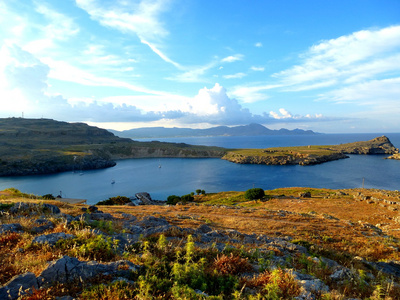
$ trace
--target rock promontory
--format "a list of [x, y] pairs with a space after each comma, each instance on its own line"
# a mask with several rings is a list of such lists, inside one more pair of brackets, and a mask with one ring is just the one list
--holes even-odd
[[349, 158], [347, 154], [394, 154], [399, 153], [399, 149], [394, 147], [394, 146], [386, 136], [381, 136], [368, 141], [364, 141], [337, 145], [323, 146], [282, 147], [262, 149], [240, 149], [229, 151], [222, 159], [241, 164], [255, 164], [278, 165], [313, 165], [345, 158]]

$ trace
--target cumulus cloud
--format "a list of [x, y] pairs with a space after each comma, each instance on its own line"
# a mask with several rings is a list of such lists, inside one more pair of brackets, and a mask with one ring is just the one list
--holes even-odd
[[274, 119], [278, 120], [282, 120], [289, 121], [287, 120], [296, 121], [303, 121], [320, 120], [324, 118], [322, 114], [316, 114], [314, 115], [308, 114], [304, 116], [298, 115], [294, 115], [285, 109], [280, 107], [279, 112], [279, 113], [272, 111], [270, 111], [270, 116]]
[[217, 82], [214, 87], [210, 89], [206, 88], [201, 89], [197, 95], [188, 103], [188, 115], [183, 119], [188, 123], [196, 123], [198, 122], [212, 124], [222, 124], [226, 125], [247, 124], [253, 122], [264, 122], [268, 121], [269, 117], [264, 115], [254, 115], [247, 109], [242, 107], [237, 100], [229, 97], [228, 96], [225, 89], [220, 85]]
[[293, 117], [291, 113], [289, 113], [286, 109], [282, 108], [280, 108], [279, 111], [280, 115], [277, 113], [273, 111], [270, 112], [270, 114], [273, 118], [278, 119], [284, 119], [291, 118]]

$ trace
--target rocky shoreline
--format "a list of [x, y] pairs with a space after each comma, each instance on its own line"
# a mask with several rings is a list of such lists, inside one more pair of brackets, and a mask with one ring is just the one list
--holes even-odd
[[299, 153], [294, 153], [290, 155], [284, 155], [262, 156], [245, 156], [245, 155], [229, 153], [222, 158], [229, 161], [240, 164], [254, 164], [277, 165], [313, 165], [341, 159], [348, 158], [348, 156], [343, 153], [334, 153], [326, 155], [306, 155]]

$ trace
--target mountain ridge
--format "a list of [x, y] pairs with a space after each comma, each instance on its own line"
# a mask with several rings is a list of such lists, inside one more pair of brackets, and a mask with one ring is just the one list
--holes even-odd
[[307, 135], [318, 134], [310, 130], [295, 129], [291, 130], [282, 128], [278, 130], [273, 130], [257, 123], [252, 123], [250, 124], [231, 127], [225, 126], [219, 126], [203, 129], [182, 128], [176, 127], [171, 128], [161, 127], [145, 127], [121, 131], [113, 130], [108, 130], [111, 132], [120, 137], [129, 138], [160, 138], [183, 137], [215, 136], [239, 136], [272, 135]]

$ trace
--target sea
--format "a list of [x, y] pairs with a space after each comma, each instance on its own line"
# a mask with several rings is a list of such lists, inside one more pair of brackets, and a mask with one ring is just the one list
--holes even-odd
[[[169, 195], [184, 195], [200, 189], [208, 193], [227, 191], [243, 191], [252, 188], [274, 189], [284, 187], [301, 187], [343, 189], [364, 187], [391, 190], [400, 190], [400, 160], [383, 159], [389, 155], [350, 155], [349, 159], [344, 159], [311, 166], [295, 166], [242, 165], [215, 158], [152, 158], [119, 160], [115, 167], [105, 169], [80, 172], [65, 172], [56, 174], [12, 177], [0, 177], [0, 190], [12, 187], [29, 194], [40, 195], [51, 194], [55, 196], [60, 195], [64, 198], [73, 198], [86, 199], [89, 205], [116, 196], [132, 197], [139, 192], [148, 192], [155, 200], [166, 200]], [[272, 136], [234, 136], [140, 139], [140, 141], [154, 140], [231, 148], [263, 148], [284, 146], [331, 145], [369, 140], [385, 134], [396, 147], [400, 147], [400, 133], [372, 134], [327, 134]]]

